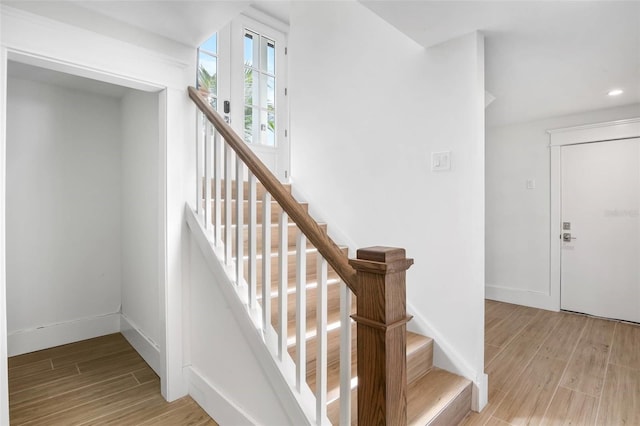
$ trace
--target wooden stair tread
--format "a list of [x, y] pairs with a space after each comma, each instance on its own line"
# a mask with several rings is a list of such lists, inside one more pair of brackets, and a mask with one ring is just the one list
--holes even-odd
[[430, 372], [407, 386], [407, 416], [409, 425], [458, 425], [471, 409], [471, 382], [465, 378], [438, 368], [434, 367]]
[[[409, 372], [410, 366], [416, 371], [421, 370], [412, 377], [408, 376], [409, 383], [419, 378], [428, 373], [432, 366], [433, 352], [433, 339], [416, 333], [407, 332], [407, 349], [406, 353], [407, 361], [407, 369]], [[339, 395], [340, 380], [339, 361], [339, 347], [340, 341], [339, 337], [340, 329], [328, 332], [328, 357], [329, 363], [328, 367], [327, 382], [328, 402], [336, 399]], [[312, 390], [315, 388], [316, 378], [316, 370], [315, 365], [316, 353], [315, 336], [307, 341], [307, 382]], [[352, 378], [356, 377], [357, 371], [357, 362], [356, 351], [352, 350], [352, 355], [351, 370]], [[356, 348], [356, 327], [354, 322], [352, 325], [352, 348]]]
[[[434, 367], [430, 372], [407, 386], [407, 424], [414, 426], [428, 425], [433, 426], [454, 426], [460, 424], [471, 408], [471, 382], [459, 376]], [[333, 425], [339, 424], [339, 399], [330, 403], [327, 408], [327, 416]], [[357, 387], [351, 391], [351, 424], [357, 426]]]

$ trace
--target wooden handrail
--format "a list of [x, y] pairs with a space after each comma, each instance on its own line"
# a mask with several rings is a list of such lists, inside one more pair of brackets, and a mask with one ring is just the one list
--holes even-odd
[[214, 126], [227, 143], [272, 196], [321, 254], [350, 289], [357, 295], [356, 290], [357, 276], [356, 272], [338, 246], [283, 186], [273, 173], [269, 170], [237, 134], [211, 106], [195, 87], [188, 87], [189, 96], [200, 110]]

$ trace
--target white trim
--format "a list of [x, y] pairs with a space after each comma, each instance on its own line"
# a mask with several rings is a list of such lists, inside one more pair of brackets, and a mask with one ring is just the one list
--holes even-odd
[[640, 134], [640, 118], [635, 118], [570, 127], [566, 128], [550, 129], [546, 131], [550, 136], [550, 146], [558, 146], [574, 144], [612, 140], [624, 139], [636, 137]]
[[226, 424], [238, 426], [251, 425], [256, 425], [260, 424], [247, 413], [236, 403], [225, 397], [219, 389], [202, 375], [196, 368], [189, 366], [185, 368], [184, 374], [189, 384], [189, 394], [217, 423], [225, 425]]
[[56, 323], [43, 325], [33, 328], [12, 332], [8, 334], [8, 356], [13, 356], [71, 343], [101, 336], [120, 332], [120, 312], [77, 319]]
[[602, 142], [640, 137], [640, 118], [629, 119], [558, 129], [546, 130], [549, 135], [550, 159], [550, 288], [549, 292], [550, 298], [550, 310], [560, 311], [561, 302], [560, 298], [561, 288], [561, 243], [560, 236], [562, 232], [561, 225], [562, 220], [561, 197], [561, 147], [567, 145], [598, 142]]
[[434, 344], [433, 352], [433, 362], [435, 366], [459, 375], [471, 380], [473, 384], [472, 395], [472, 407], [474, 411], [481, 411], [486, 405], [488, 401], [488, 376], [482, 371], [477, 371], [468, 364], [448, 342], [448, 340], [440, 333], [407, 301], [407, 313], [411, 314], [413, 318], [407, 325], [407, 330], [413, 332], [427, 336], [431, 336]]
[[550, 292], [540, 292], [517, 288], [487, 284], [485, 288], [485, 298], [487, 299], [509, 303], [523, 305], [545, 310], [558, 311], [559, 303], [555, 301]]
[[123, 313], [120, 316], [120, 331], [125, 338], [140, 355], [151, 368], [160, 376], [160, 349], [158, 344], [151, 339]]
[[31, 53], [17, 49], [9, 49], [7, 59], [36, 67], [64, 73], [84, 78], [95, 79], [98, 74], [100, 77], [100, 81], [120, 86], [147, 92], [157, 92], [161, 87], [150, 83], [132, 79], [115, 74], [101, 71], [87, 67], [81, 67], [72, 63]]
[[7, 65], [7, 49], [0, 45], [0, 425], [9, 425], [9, 414], [8, 371], [8, 365], [7, 358], [8, 354], [7, 343], [6, 286], [6, 235], [5, 231], [6, 223], [5, 215], [6, 193], [6, 94], [7, 81], [6, 79]]

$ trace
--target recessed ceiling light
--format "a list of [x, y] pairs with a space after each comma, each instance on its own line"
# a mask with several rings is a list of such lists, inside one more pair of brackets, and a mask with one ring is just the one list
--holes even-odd
[[608, 96], [617, 96], [622, 94], [623, 92], [623, 90], [619, 89], [613, 89], [608, 92]]

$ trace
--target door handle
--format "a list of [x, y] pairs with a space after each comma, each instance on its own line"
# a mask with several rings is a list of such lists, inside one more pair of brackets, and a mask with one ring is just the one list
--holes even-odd
[[563, 233], [561, 237], [564, 243], [565, 242], [572, 242], [570, 241], [577, 238], [571, 236], [571, 233]]

